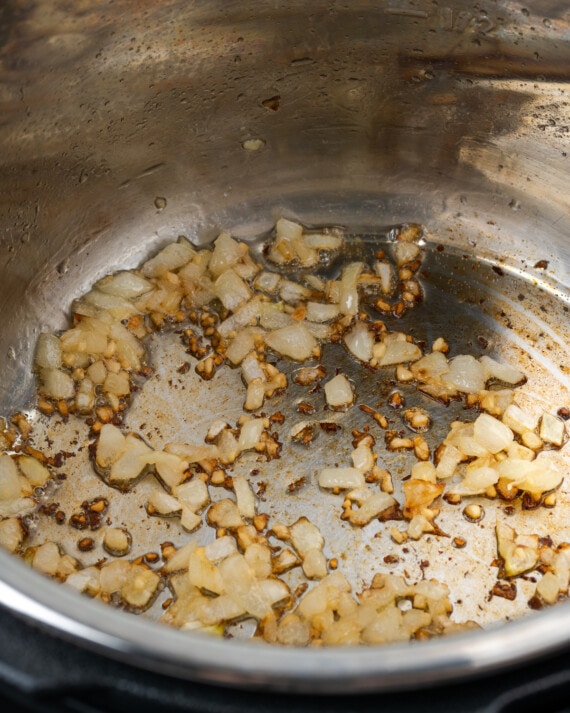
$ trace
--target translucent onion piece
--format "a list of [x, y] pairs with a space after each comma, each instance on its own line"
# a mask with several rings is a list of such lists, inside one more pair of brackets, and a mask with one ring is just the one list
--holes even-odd
[[41, 384], [41, 389], [42, 393], [49, 397], [56, 399], [71, 399], [75, 394], [75, 386], [73, 380], [70, 375], [56, 368], [46, 368], [41, 370], [40, 374]]
[[398, 267], [406, 264], [418, 258], [420, 254], [420, 249], [418, 245], [412, 242], [403, 241], [397, 243], [395, 248], [396, 262]]
[[222, 232], [214, 242], [214, 248], [208, 266], [210, 273], [216, 278], [226, 270], [237, 264], [243, 257], [247, 250], [247, 246], [235, 240], [226, 232]]
[[326, 233], [312, 233], [304, 236], [303, 237], [305, 244], [309, 247], [317, 250], [330, 251], [339, 249], [342, 245], [342, 238], [339, 236]]
[[496, 484], [499, 478], [499, 474], [495, 469], [488, 467], [478, 467], [467, 470], [464, 478], [459, 484], [451, 488], [449, 492], [459, 495], [470, 495], [483, 494], [489, 486]]
[[372, 494], [358, 509], [352, 510], [349, 514], [349, 520], [353, 525], [362, 527], [370, 523], [376, 517], [389, 508], [393, 506], [396, 502], [394, 498], [388, 494], [382, 492]]
[[394, 272], [391, 264], [387, 262], [379, 261], [374, 264], [374, 269], [376, 274], [380, 279], [382, 292], [387, 295], [392, 293], [394, 282]]
[[410, 369], [416, 379], [422, 383], [436, 383], [440, 381], [442, 375], [449, 371], [448, 363], [444, 353], [435, 351], [423, 357], [410, 366]]
[[502, 416], [503, 423], [516, 433], [521, 434], [528, 430], [533, 431], [537, 425], [537, 419], [524, 411], [518, 406], [515, 404], [510, 404], [505, 410]]
[[254, 282], [254, 286], [257, 290], [271, 294], [277, 292], [282, 277], [277, 273], [263, 271], [257, 275]]
[[214, 284], [215, 293], [226, 309], [233, 311], [239, 306], [250, 299], [252, 295], [251, 290], [242, 278], [232, 269], [228, 269], [220, 275]]
[[125, 451], [126, 438], [119, 428], [111, 424], [105, 424], [101, 429], [96, 449], [96, 461], [99, 466], [103, 468], [109, 467]]
[[351, 405], [354, 401], [354, 394], [350, 382], [346, 376], [341, 373], [336, 376], [324, 385], [325, 397], [328, 406], [333, 409], [343, 409]]
[[142, 267], [142, 272], [145, 277], [153, 277], [158, 276], [168, 271], [172, 271], [181, 267], [192, 259], [196, 252], [187, 239], [181, 238], [178, 242], [169, 244], [154, 257], [147, 261]]
[[9, 455], [3, 454], [0, 457], [0, 501], [8, 501], [20, 497], [22, 493], [19, 471], [15, 461]]
[[479, 360], [480, 363], [485, 371], [485, 376], [486, 380], [493, 378], [505, 383], [514, 385], [519, 384], [525, 381], [525, 377], [524, 374], [510, 365], [501, 363], [484, 354]]
[[201, 478], [195, 476], [191, 479], [177, 486], [173, 490], [173, 494], [177, 500], [193, 512], [197, 513], [210, 502], [210, 497], [207, 485]]
[[59, 338], [54, 335], [46, 333], [41, 333], [38, 338], [35, 355], [35, 365], [41, 369], [58, 369], [61, 365], [61, 359], [62, 355], [61, 348], [61, 344]]
[[358, 359], [364, 362], [369, 362], [372, 358], [373, 352], [374, 338], [372, 334], [365, 323], [361, 321], [357, 321], [354, 325], [351, 330], [346, 333], [343, 338], [346, 346], [351, 353]]
[[494, 454], [506, 449], [513, 439], [513, 433], [510, 428], [497, 419], [487, 414], [481, 414], [474, 423], [474, 438], [480, 445], [491, 453]]
[[323, 550], [324, 545], [324, 539], [317, 526], [312, 523], [305, 517], [300, 517], [290, 528], [290, 535], [292, 544], [300, 556], [304, 558], [311, 549]]
[[304, 361], [312, 355], [317, 345], [317, 341], [302, 324], [295, 324], [275, 331], [270, 333], [265, 336], [265, 343], [272, 349], [280, 354], [291, 358], [298, 361]]
[[560, 419], [553, 415], [548, 413], [544, 413], [541, 419], [539, 433], [539, 437], [545, 442], [553, 445], [559, 447], [563, 445], [565, 436], [565, 429], [564, 422]]
[[138, 297], [150, 291], [153, 286], [151, 282], [134, 271], [120, 271], [97, 282], [94, 287], [98, 290], [107, 294], [124, 298], [128, 300]]
[[306, 306], [307, 310], [306, 315], [307, 320], [315, 322], [327, 322], [336, 318], [339, 314], [339, 309], [337, 305], [318, 302], [313, 302], [309, 301]]
[[302, 225], [284, 218], [280, 218], [276, 223], [275, 227], [276, 233], [278, 236], [293, 240], [301, 237], [303, 233], [303, 229]]
[[256, 419], [252, 419], [244, 423], [241, 429], [238, 444], [240, 451], [243, 451], [253, 449], [261, 439], [261, 436], [264, 429], [265, 419], [261, 418]]
[[387, 366], [411, 362], [417, 361], [422, 355], [420, 348], [416, 345], [408, 341], [393, 339], [388, 342], [386, 350], [384, 354], [379, 361], [379, 366]]
[[332, 467], [323, 469], [319, 472], [318, 479], [319, 486], [326, 489], [352, 489], [362, 487], [365, 483], [365, 479], [362, 471], [355, 467]]
[[248, 481], [244, 476], [234, 476], [232, 480], [234, 491], [236, 495], [237, 505], [240, 515], [245, 518], [250, 520], [254, 518], [256, 513], [256, 508], [255, 497]]
[[356, 262], [350, 264], [343, 269], [340, 283], [339, 306], [340, 311], [346, 315], [354, 315], [358, 313], [359, 305], [359, 301], [357, 287], [358, 278], [364, 266], [363, 262]]
[[486, 380], [485, 370], [477, 360], [470, 355], [460, 355], [448, 362], [449, 370], [443, 377], [444, 383], [450, 383], [463, 393], [470, 393], [474, 394], [479, 392], [485, 388]]

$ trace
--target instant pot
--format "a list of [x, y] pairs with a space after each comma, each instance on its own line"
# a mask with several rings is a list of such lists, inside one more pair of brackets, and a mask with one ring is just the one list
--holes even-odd
[[[570, 7], [563, 1], [456, 0], [252, 1], [215, 0], [6, 0], [0, 9], [0, 198], [1, 410], [5, 415], [26, 407], [34, 396], [33, 351], [38, 333], [64, 328], [71, 299], [110, 271], [135, 267], [151, 252], [182, 233], [203, 245], [228, 226], [237, 237], [264, 233], [283, 214], [310, 225], [385, 226], [411, 222], [425, 224], [440, 243], [522, 276], [560, 307], [561, 319], [547, 326], [553, 343], [568, 357], [566, 305], [570, 300], [570, 203], [567, 180], [570, 143]], [[310, 650], [270, 649], [249, 642], [221, 641], [183, 633], [106, 608], [46, 580], [7, 553], [0, 553], [1, 675], [7, 695], [42, 710], [119, 710], [134, 702], [142, 710], [314, 710], [418, 709], [484, 711], [564, 710], [569, 672], [566, 663], [570, 634], [570, 609], [567, 602], [517, 621], [418, 645], [383, 648]], [[561, 358], [559, 382], [567, 390], [568, 363]]]

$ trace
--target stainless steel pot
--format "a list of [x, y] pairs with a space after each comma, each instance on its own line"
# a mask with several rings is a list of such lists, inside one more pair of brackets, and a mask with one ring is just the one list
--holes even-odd
[[[204, 244], [225, 226], [239, 236], [263, 233], [282, 213], [312, 224], [340, 223], [366, 230], [409, 221], [425, 223], [439, 242], [520, 275], [538, 291], [510, 337], [553, 378], [549, 391], [568, 398], [568, 326], [565, 316], [570, 295], [570, 217], [567, 181], [569, 140], [570, 14], [565, 3], [553, 0], [437, 3], [408, 0], [377, 2], [199, 2], [122, 0], [114, 4], [92, 0], [76, 3], [10, 0], [0, 9], [0, 80], [2, 116], [0, 286], [2, 311], [0, 404], [5, 414], [28, 405], [33, 392], [31, 368], [34, 341], [41, 330], [63, 328], [70, 300], [107, 272], [136, 265], [152, 250], [181, 232]], [[417, 646], [397, 645], [384, 649], [287, 650], [185, 634], [110, 610], [48, 582], [1, 552], [0, 602], [9, 609], [69, 639], [148, 668], [183, 677], [238, 686], [323, 692], [402, 688], [452, 680], [515, 665], [568, 645], [570, 610], [567, 603], [510, 624]], [[545, 340], [536, 342], [534, 331], [542, 329]]]

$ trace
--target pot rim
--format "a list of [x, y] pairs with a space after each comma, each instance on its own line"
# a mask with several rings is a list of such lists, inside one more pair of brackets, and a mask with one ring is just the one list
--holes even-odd
[[221, 639], [196, 632], [183, 632], [140, 617], [130, 616], [89, 599], [38, 574], [7, 553], [0, 552], [1, 579], [0, 584], [0, 603], [15, 615], [35, 624], [60, 638], [124, 663], [183, 679], [238, 688], [273, 690], [312, 694], [351, 693], [419, 688], [495, 673], [538, 659], [570, 644], [570, 601], [509, 623], [416, 644], [402, 643], [376, 647], [347, 647], [312, 649], [276, 647], [263, 643]]

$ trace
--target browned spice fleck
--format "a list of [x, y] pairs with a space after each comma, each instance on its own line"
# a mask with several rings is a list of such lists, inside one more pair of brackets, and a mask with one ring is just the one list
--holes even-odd
[[79, 550], [83, 552], [87, 552], [93, 550], [95, 545], [94, 540], [89, 537], [85, 537], [80, 540], [77, 545]]
[[313, 441], [316, 437], [316, 433], [313, 425], [309, 424], [296, 433], [292, 436], [292, 440], [303, 445], [307, 445]]
[[306, 479], [304, 476], [289, 484], [287, 487], [288, 492], [291, 493], [297, 492], [300, 489], [306, 484]]
[[86, 529], [95, 530], [99, 529], [102, 525], [104, 521], [104, 516], [109, 504], [107, 500], [103, 498], [97, 498], [92, 501], [84, 501], [81, 505], [81, 511], [72, 514], [69, 520], [69, 524], [76, 529], [82, 530]]
[[343, 427], [339, 424], [332, 422], [320, 422], [319, 425], [322, 430], [328, 433], [332, 433], [336, 432], [342, 428]]
[[490, 593], [491, 595], [503, 598], [512, 601], [516, 598], [517, 592], [516, 584], [513, 582], [503, 582], [497, 581], [493, 587]]

